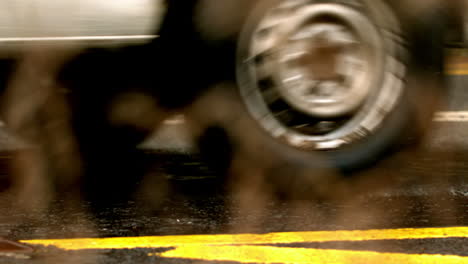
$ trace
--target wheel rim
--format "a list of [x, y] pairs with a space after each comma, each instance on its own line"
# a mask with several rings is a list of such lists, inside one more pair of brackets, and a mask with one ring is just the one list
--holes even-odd
[[400, 36], [400, 29], [396, 19], [387, 19], [393, 15], [384, 4], [378, 4], [380, 15], [387, 18], [384, 27], [353, 7], [334, 3], [318, 3], [299, 1], [280, 1], [277, 5], [270, 8], [251, 29], [246, 40], [241, 41], [241, 48], [238, 72], [242, 96], [254, 118], [275, 137], [279, 138], [296, 147], [311, 149], [336, 149], [346, 144], [350, 144], [365, 137], [379, 128], [388, 113], [392, 111], [401, 95], [406, 67], [401, 61], [404, 50]]

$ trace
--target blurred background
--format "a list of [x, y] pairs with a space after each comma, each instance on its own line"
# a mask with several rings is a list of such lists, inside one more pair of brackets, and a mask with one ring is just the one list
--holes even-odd
[[[465, 48], [463, 1], [383, 1], [350, 0], [346, 1], [284, 0], [261, 1], [231, 0], [147, 0], [89, 1], [4, 0], [0, 5], [0, 212], [0, 237], [13, 239], [232, 233], [456, 226], [467, 226], [468, 184], [467, 180], [468, 52]], [[436, 243], [428, 252], [447, 253], [446, 248]], [[467, 255], [463, 244], [450, 254]], [[33, 260], [46, 263], [56, 253], [46, 252], [45, 258]], [[384, 244], [371, 247], [385, 249]]]

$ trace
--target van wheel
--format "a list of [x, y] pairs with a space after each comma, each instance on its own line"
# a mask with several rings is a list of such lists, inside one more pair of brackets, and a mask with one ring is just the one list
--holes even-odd
[[305, 152], [321, 151], [336, 167], [347, 170], [359, 168], [371, 164], [400, 140], [410, 127], [418, 137], [432, 118], [433, 108], [424, 106], [433, 106], [440, 96], [442, 83], [443, 23], [438, 11], [425, 12], [417, 18], [405, 17], [383, 1], [352, 0], [348, 1], [334, 0], [277, 0], [273, 1], [261, 1], [249, 17], [239, 38], [237, 60], [237, 76], [241, 97], [250, 114], [260, 127], [276, 140]]

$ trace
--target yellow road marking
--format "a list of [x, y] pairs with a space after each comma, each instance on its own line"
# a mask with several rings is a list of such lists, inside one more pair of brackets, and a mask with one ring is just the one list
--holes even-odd
[[192, 259], [210, 261], [233, 261], [243, 263], [283, 263], [306, 264], [314, 263], [329, 264], [367, 264], [365, 263], [373, 264], [377, 263], [382, 264], [413, 263], [436, 264], [457, 264], [468, 263], [468, 257], [448, 255], [416, 254], [390, 253], [386, 253], [367, 251], [335, 250], [325, 249], [287, 248], [267, 246], [212, 246], [191, 245], [187, 246], [183, 246], [162, 253], [150, 254], [166, 258], [171, 258]]
[[446, 71], [445, 69], [446, 74], [451, 75], [467, 75], [468, 73], [468, 63], [449, 63], [447, 64], [446, 65]]
[[427, 228], [411, 229], [413, 228], [400, 229], [366, 230], [342, 231], [322, 231], [300, 232], [288, 232], [261, 234], [209, 235], [164, 236], [156, 237], [131, 237], [109, 238], [90, 238], [43, 240], [23, 240], [19, 242], [38, 245], [53, 246], [67, 250], [102, 249], [148, 248], [169, 247], [174, 247], [192, 245], [224, 245], [267, 244], [321, 242], [338, 241], [356, 241], [379, 240], [423, 239], [438, 238], [459, 237], [468, 238], [468, 226], [466, 227]]
[[446, 74], [449, 75], [468, 75], [468, 69], [450, 69], [446, 71]]

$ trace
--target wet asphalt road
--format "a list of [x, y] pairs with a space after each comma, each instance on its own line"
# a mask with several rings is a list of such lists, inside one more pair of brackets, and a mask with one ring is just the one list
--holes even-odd
[[[81, 202], [71, 207], [63, 207], [68, 201], [56, 200], [50, 211], [16, 216], [14, 210], [2, 214], [0, 224], [1, 236], [14, 240], [56, 238], [91, 237], [153, 236], [168, 235], [257, 233], [328, 230], [326, 231], [435, 227], [468, 226], [468, 165], [465, 153], [419, 152], [403, 153], [370, 170], [354, 176], [365, 181], [374, 177], [390, 177], [394, 178], [388, 185], [375, 187], [375, 183], [362, 184], [356, 182], [355, 187], [363, 190], [344, 200], [334, 201], [294, 201], [258, 195], [264, 201], [257, 207], [243, 208], [238, 194], [227, 191], [209, 170], [201, 169], [195, 157], [172, 155], [151, 155], [154, 159], [163, 164], [161, 170], [168, 172], [178, 171], [178, 175], [168, 174], [166, 196], [157, 204], [147, 205], [136, 199], [123, 203], [97, 207], [91, 202]], [[164, 248], [152, 249], [111, 249], [74, 251], [70, 252], [50, 247], [36, 246], [33, 254], [0, 256], [0, 263], [63, 263], [63, 261], [79, 263], [214, 263], [175, 259], [159, 258], [148, 254], [168, 250]], [[443, 254], [468, 256], [468, 239], [464, 237], [441, 239], [418, 239], [359, 241], [345, 241], [318, 243], [287, 243], [274, 246], [293, 248], [338, 249], [417, 254]], [[21, 224], [16, 219], [23, 219]]]
[[[153, 164], [149, 180], [139, 182], [135, 188], [136, 192], [122, 202], [105, 204], [82, 199], [68, 200], [66, 195], [56, 197], [49, 210], [21, 212], [7, 206], [8, 199], [0, 200], [0, 237], [15, 240], [85, 237], [120, 237], [207, 234], [222, 234], [351, 230], [468, 226], [468, 122], [436, 122], [427, 140], [421, 147], [404, 150], [369, 169], [342, 179], [351, 190], [346, 196], [335, 199], [319, 199], [292, 200], [266, 192], [246, 193], [233, 187], [232, 179], [222, 177], [203, 163], [197, 155], [149, 151], [145, 157]], [[66, 251], [52, 247], [36, 246], [34, 253], [20, 254], [0, 254], [0, 263], [231, 263], [239, 262], [219, 261], [220, 262], [163, 258], [154, 253], [170, 250], [169, 248], [147, 249], [113, 249]], [[340, 249], [417, 254], [443, 254], [468, 256], [468, 237], [452, 237], [439, 239], [414, 239], [296, 243], [278, 244], [276, 247], [328, 249]], [[445, 110], [455, 111], [468, 109], [468, 85], [468, 78], [464, 76], [451, 77], [451, 99]], [[158, 186], [157, 191], [147, 191], [144, 186]], [[8, 156], [6, 152], [0, 163], [8, 163]], [[0, 178], [4, 180], [9, 177], [5, 171]], [[98, 194], [105, 196], [107, 191], [103, 188]]]

